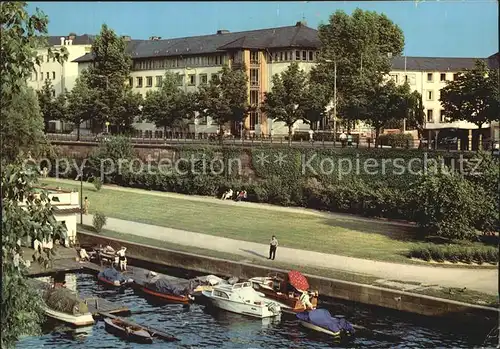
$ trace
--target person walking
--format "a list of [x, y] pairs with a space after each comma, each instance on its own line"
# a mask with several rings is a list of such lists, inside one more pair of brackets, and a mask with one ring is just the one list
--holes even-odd
[[276, 251], [278, 244], [278, 239], [277, 241], [276, 236], [273, 235], [271, 241], [270, 240], [270, 245], [269, 258], [267, 259], [271, 259], [273, 260], [275, 259]]
[[90, 203], [87, 196], [86, 198], [85, 196], [84, 203], [84, 214], [87, 215], [88, 213], [88, 211]]
[[346, 146], [347, 136], [343, 130], [339, 137], [342, 147], [342, 148]]

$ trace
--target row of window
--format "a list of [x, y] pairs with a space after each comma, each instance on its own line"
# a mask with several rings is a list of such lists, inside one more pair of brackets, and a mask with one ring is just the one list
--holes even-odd
[[178, 57], [170, 58], [159, 58], [143, 60], [135, 60], [133, 63], [133, 70], [158, 70], [172, 68], [194, 67], [199, 66], [221, 66], [228, 63], [226, 55], [213, 55], [211, 56], [195, 56], [182, 58]]
[[[416, 83], [416, 75], [414, 74], [405, 74], [403, 78], [405, 83], [406, 82], [411, 85], [415, 85]], [[390, 76], [393, 81], [397, 84], [397, 83], [404, 82], [399, 80], [400, 76], [399, 74], [391, 74]], [[448, 77], [447, 78], [447, 73], [439, 73], [439, 81], [442, 82], [446, 82]], [[427, 79], [426, 81], [431, 83], [434, 82], [434, 77], [435, 73], [427, 73]], [[454, 73], [452, 76], [453, 80], [456, 80], [459, 74], [460, 73]]]
[[[163, 76], [159, 74], [159, 76], [152, 77], [154, 76], [138, 77], [135, 78], [135, 86], [134, 83], [134, 78], [129, 78], [129, 84], [131, 87], [142, 88], [144, 87], [149, 88], [153, 87], [153, 77], [155, 82], [154, 87], [161, 87]], [[200, 85], [208, 83], [208, 74], [198, 74], [200, 75], [192, 74], [188, 74], [186, 83], [184, 74], [177, 74], [178, 81], [177, 82], [178, 86], [183, 86], [185, 83], [189, 86], [193, 86]], [[212, 79], [219, 74], [214, 73], [210, 75]]]
[[[432, 109], [428, 109], [427, 112], [427, 122], [430, 123], [434, 123], [434, 110]], [[446, 117], [443, 109], [442, 109], [440, 110], [439, 111], [439, 122], [441, 123], [445, 123], [450, 121], [446, 118]]]
[[312, 62], [318, 60], [319, 56], [319, 51], [301, 50], [289, 50], [285, 51], [276, 52], [272, 53], [269, 60], [271, 62], [276, 62], [297, 61], [307, 61]]
[[[39, 77], [42, 82], [44, 79], [44, 73], [42, 72], [39, 73], [35, 71], [35, 72], [32, 73], [30, 81], [37, 81]], [[50, 72], [45, 72], [45, 78], [48, 79], [55, 80], [56, 78], [56, 73], [57, 72], [53, 71], [51, 76]]]

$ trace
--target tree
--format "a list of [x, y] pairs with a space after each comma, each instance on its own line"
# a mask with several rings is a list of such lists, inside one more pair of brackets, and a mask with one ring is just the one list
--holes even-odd
[[201, 86], [196, 96], [197, 102], [197, 110], [202, 117], [210, 117], [218, 124], [221, 138], [222, 141], [223, 127], [227, 122], [242, 122], [245, 118], [250, 108], [247, 101], [248, 95], [248, 79], [245, 73], [244, 67], [237, 69], [232, 69], [225, 65], [221, 71], [221, 77], [211, 79], [209, 83]]
[[133, 92], [131, 88], [127, 87], [125, 90], [120, 102], [119, 103], [119, 108], [116, 112], [114, 118], [114, 122], [116, 126], [119, 133], [131, 133], [133, 129], [132, 124], [135, 122], [136, 118], [140, 117], [142, 113], [140, 109], [144, 102], [143, 98], [141, 94]]
[[304, 108], [305, 121], [311, 125], [311, 129], [316, 128], [318, 123], [326, 117], [327, 113], [326, 108], [330, 101], [331, 100], [329, 94], [328, 88], [324, 85], [313, 81], [309, 78], [309, 83], [306, 89], [306, 97], [305, 101]]
[[423, 132], [425, 123], [425, 113], [423, 105], [422, 98], [421, 94], [417, 91], [413, 91], [409, 96], [408, 101], [408, 116], [406, 122], [406, 127], [409, 129], [416, 129], [418, 132], [419, 138], [422, 137]]
[[261, 108], [263, 112], [267, 113], [268, 117], [278, 121], [284, 122], [288, 129], [289, 144], [291, 144], [293, 126], [298, 120], [305, 119], [306, 109], [312, 105], [307, 103], [307, 75], [304, 71], [299, 69], [299, 65], [294, 62], [283, 72], [280, 75], [276, 74], [272, 77], [272, 87], [271, 91], [265, 93], [264, 101]]
[[144, 102], [143, 117], [149, 121], [155, 123], [156, 127], [162, 127], [166, 138], [167, 128], [173, 129], [181, 124], [183, 119], [192, 118], [195, 109], [195, 102], [192, 93], [186, 93], [178, 87], [179, 75], [168, 72], [163, 76], [161, 87], [155, 91], [148, 91]]
[[[98, 124], [102, 125], [107, 121], [114, 125], [122, 125], [124, 108], [121, 104], [128, 100], [124, 97], [128, 94], [125, 84], [129, 77], [132, 61], [130, 55], [126, 52], [127, 44], [124, 39], [116, 35], [116, 33], [105, 24], [102, 24], [100, 35], [97, 35], [92, 45], [92, 53], [94, 57], [92, 64], [89, 68], [88, 85], [89, 89], [96, 90], [95, 101], [96, 106], [94, 110], [93, 120]], [[133, 101], [137, 98], [129, 96]]]
[[412, 95], [408, 84], [398, 86], [391, 80], [384, 84], [378, 85], [371, 91], [366, 94], [367, 98], [361, 100], [358, 106], [358, 110], [364, 121], [375, 129], [376, 135], [375, 143], [377, 146], [380, 132], [385, 128], [392, 124], [398, 123], [408, 116], [410, 108], [410, 102], [413, 103]]
[[[366, 98], [362, 94], [381, 84], [385, 75], [389, 73], [392, 65], [391, 57], [400, 55], [404, 47], [404, 37], [401, 29], [383, 14], [357, 9], [350, 16], [339, 10], [330, 16], [328, 24], [319, 25], [319, 37], [321, 41], [320, 62], [311, 72], [312, 78], [328, 87], [333, 97], [334, 81], [336, 81], [337, 105], [347, 107], [359, 104], [363, 104], [362, 100]], [[353, 112], [358, 111], [355, 106]], [[354, 113], [347, 116], [357, 115]]]
[[54, 97], [54, 91], [52, 83], [50, 79], [46, 79], [44, 85], [41, 90], [37, 91], [38, 101], [40, 108], [41, 113], [44, 120], [44, 129], [46, 133], [49, 128], [49, 121], [54, 120], [60, 120], [65, 118], [65, 98], [63, 94], [61, 94], [57, 97]]
[[77, 140], [80, 140], [80, 129], [81, 125], [84, 121], [91, 120], [93, 116], [97, 113], [97, 108], [100, 106], [96, 103], [98, 91], [89, 87], [89, 80], [90, 78], [88, 70], [84, 70], [76, 80], [75, 86], [73, 88], [67, 95], [67, 110], [65, 119], [73, 123], [77, 129]]
[[455, 80], [448, 82], [446, 86], [441, 89], [440, 101], [443, 107], [445, 116], [451, 121], [467, 121], [475, 124], [480, 128], [486, 123], [500, 120], [500, 99], [498, 81], [499, 69], [489, 69], [485, 61], [477, 60], [474, 68], [459, 74]]

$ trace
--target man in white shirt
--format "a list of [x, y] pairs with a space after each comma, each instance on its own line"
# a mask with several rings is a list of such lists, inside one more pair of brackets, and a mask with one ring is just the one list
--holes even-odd
[[276, 250], [278, 245], [278, 241], [274, 235], [273, 234], [271, 241], [270, 240], [270, 245], [269, 258], [267, 259], [271, 259], [274, 260], [275, 258]]

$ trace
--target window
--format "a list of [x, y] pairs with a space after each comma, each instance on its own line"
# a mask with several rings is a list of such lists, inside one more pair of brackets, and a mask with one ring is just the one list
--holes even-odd
[[457, 80], [459, 76], [459, 73], [455, 73], [454, 75], [453, 73], [453, 80]]
[[50, 79], [50, 73], [48, 72], [46, 72], [46, 79]]
[[[398, 81], [398, 76], [397, 74], [393, 74], [389, 76], [391, 77], [391, 78], [397, 85]], [[406, 75], [405, 79], [407, 77]]]
[[178, 86], [182, 86], [184, 83], [184, 74], [177, 74], [177, 84]]
[[55, 80], [56, 76], [56, 74], [53, 70], [52, 75], [52, 80]]
[[285, 61], [288, 61], [289, 59], [289, 52], [287, 51], [285, 52], [284, 53], [284, 57]]
[[137, 77], [136, 80], [136, 87], [141, 88], [143, 87], [143, 78], [141, 77]]
[[189, 81], [188, 85], [193, 86], [197, 85], [196, 84], [196, 75], [194, 74], [189, 74], [188, 77]]
[[427, 73], [427, 82], [433, 82], [433, 73]]
[[278, 52], [275, 52], [274, 55], [274, 61], [277, 62], [279, 61], [279, 56]]
[[131, 76], [129, 79], [129, 86], [132, 87], [133, 87], [133, 79]]
[[60, 202], [59, 197], [55, 196], [53, 196], [52, 199], [53, 202]]
[[54, 89], [51, 90], [52, 94], [52, 97], [55, 97], [56, 93]]
[[156, 81], [155, 86], [157, 87], [161, 87], [162, 83], [162, 76], [156, 76]]
[[302, 51], [302, 59], [303, 61], [307, 61], [307, 51]]
[[441, 82], [446, 81], [446, 73], [441, 73], [440, 76], [440, 80]]
[[314, 61], [314, 51], [309, 51], [309, 61]]
[[259, 123], [258, 113], [256, 112], [251, 112], [249, 113], [250, 117], [250, 130], [255, 130], [255, 125]]
[[259, 102], [259, 91], [257, 90], [250, 90], [250, 105], [257, 106], [258, 106]]
[[154, 134], [154, 138], [163, 138], [163, 131], [155, 130]]
[[284, 52], [280, 52], [280, 59], [278, 60], [283, 61], [285, 58], [285, 53]]
[[434, 95], [433, 90], [428, 90], [427, 93], [427, 100], [430, 101], [434, 100]]
[[259, 70], [257, 69], [250, 69], [250, 85], [253, 86], [258, 86], [259, 84]]
[[250, 51], [250, 63], [253, 64], [258, 64], [259, 62], [259, 52], [257, 51]]
[[445, 123], [446, 121], [445, 113], [444, 109], [441, 109], [440, 112], [440, 121], [441, 123]]
[[218, 79], [218, 74], [214, 73], [212, 74], [211, 75], [211, 80], [214, 81], [216, 79]]
[[43, 82], [44, 78], [43, 72], [40, 72], [40, 80], [42, 80]]
[[428, 109], [427, 112], [427, 122], [429, 123], [433, 123], [434, 121], [433, 115], [433, 111], [432, 109]]
[[151, 76], [147, 76], [146, 79], [146, 87], [152, 87], [153, 82], [153, 78]]
[[208, 82], [208, 78], [207, 74], [200, 74], [200, 84], [207, 84]]
[[301, 56], [301, 52], [299, 51], [295, 51], [295, 60], [300, 60]]

